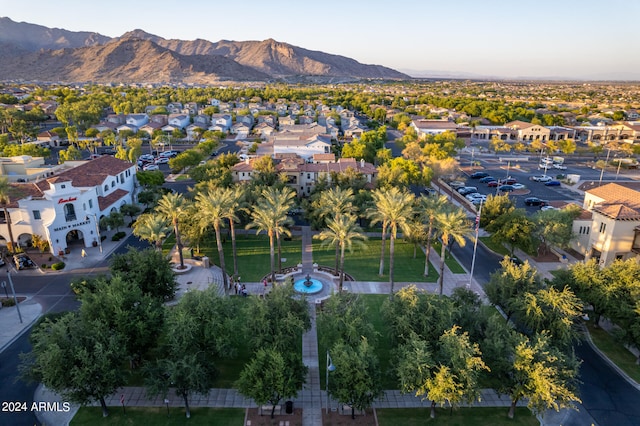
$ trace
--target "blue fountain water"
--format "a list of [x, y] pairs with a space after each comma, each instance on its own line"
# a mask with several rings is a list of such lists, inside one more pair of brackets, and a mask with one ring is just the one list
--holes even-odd
[[322, 282], [316, 279], [310, 278], [308, 279], [311, 283], [310, 287], [305, 284], [307, 279], [301, 279], [294, 282], [294, 290], [299, 293], [310, 294], [314, 294], [319, 292], [322, 290], [323, 286]]

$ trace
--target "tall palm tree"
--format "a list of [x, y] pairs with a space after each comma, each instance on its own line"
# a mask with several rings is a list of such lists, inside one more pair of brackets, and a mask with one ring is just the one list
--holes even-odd
[[439, 289], [439, 294], [443, 295], [443, 283], [446, 249], [451, 239], [456, 242], [462, 247], [466, 244], [465, 236], [471, 236], [472, 232], [472, 226], [465, 213], [462, 209], [456, 207], [447, 209], [435, 215], [435, 224], [441, 237], [442, 242], [440, 266]]
[[176, 244], [179, 255], [180, 264], [179, 268], [184, 269], [183, 247], [180, 236], [179, 227], [180, 221], [186, 216], [188, 209], [188, 203], [181, 193], [167, 193], [158, 202], [156, 209], [157, 212], [171, 222], [173, 227], [176, 239]]
[[230, 193], [226, 211], [223, 212], [223, 217], [227, 219], [229, 223], [229, 227], [231, 235], [232, 246], [233, 266], [234, 276], [238, 275], [236, 242], [235, 223], [240, 222], [237, 212], [245, 210], [245, 191], [240, 185], [233, 188], [227, 189]]
[[256, 228], [258, 233], [262, 232], [266, 232], [269, 238], [270, 248], [271, 272], [271, 280], [275, 284], [275, 239], [278, 243], [279, 257], [281, 257], [280, 241], [280, 236], [290, 234], [286, 227], [290, 222], [290, 218], [287, 217], [287, 211], [292, 207], [295, 194], [292, 190], [287, 187], [280, 189], [269, 187], [262, 190], [262, 195], [257, 201], [252, 212], [252, 222], [247, 225], [247, 229]]
[[2, 205], [7, 226], [10, 240], [8, 246], [10, 253], [15, 252], [14, 240], [12, 228], [12, 223], [10, 215], [8, 211], [7, 206], [11, 201], [10, 197], [10, 193], [11, 187], [7, 178], [3, 176], [0, 179], [0, 204]]
[[217, 247], [219, 258], [219, 264], [222, 271], [225, 292], [229, 292], [230, 286], [227, 274], [222, 243], [221, 228], [224, 226], [227, 212], [231, 203], [231, 192], [222, 187], [211, 187], [205, 192], [201, 192], [196, 195], [196, 207], [201, 212], [203, 223], [207, 226], [213, 226], [216, 238]]
[[442, 212], [444, 208], [448, 205], [447, 197], [443, 195], [436, 196], [420, 196], [418, 208], [421, 219], [427, 226], [425, 248], [425, 259], [424, 276], [427, 276], [429, 272], [429, 259], [434, 229], [435, 218], [438, 213]]
[[168, 235], [171, 230], [166, 218], [159, 214], [146, 214], [140, 215], [134, 224], [133, 229], [133, 234], [142, 239], [154, 244], [156, 250], [161, 252], [162, 246], [162, 240]]
[[357, 217], [348, 214], [335, 217], [328, 222], [328, 229], [324, 230], [315, 237], [323, 242], [323, 245], [331, 246], [335, 245], [340, 248], [340, 262], [339, 267], [340, 269], [339, 292], [342, 292], [344, 280], [344, 271], [345, 247], [352, 251], [353, 244], [364, 245], [364, 241], [368, 238], [362, 233], [362, 229], [356, 224]]
[[[399, 190], [396, 186], [389, 189], [376, 190], [372, 193], [375, 203], [375, 208], [369, 210], [369, 216], [374, 224], [379, 222], [383, 222], [383, 256], [385, 243], [384, 232], [385, 234], [384, 223], [388, 226], [390, 235], [389, 256], [389, 267], [390, 297], [393, 297], [394, 277], [394, 266], [395, 244], [398, 229], [404, 230], [407, 228], [409, 220], [413, 217], [415, 196], [405, 190]], [[383, 259], [381, 256], [381, 267], [383, 263]]]
[[[318, 212], [320, 216], [326, 218], [325, 223], [328, 227], [328, 222], [342, 215], [353, 214], [357, 209], [354, 205], [354, 196], [352, 188], [343, 189], [339, 187], [336, 187], [324, 192], [320, 195]], [[335, 250], [335, 271], [338, 273], [340, 250], [338, 243], [336, 241]]]

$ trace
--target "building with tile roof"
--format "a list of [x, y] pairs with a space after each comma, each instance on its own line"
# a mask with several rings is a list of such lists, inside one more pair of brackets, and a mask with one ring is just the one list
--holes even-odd
[[[70, 246], [89, 247], [99, 242], [99, 222], [102, 217], [107, 216], [113, 211], [119, 211], [121, 205], [133, 203], [136, 178], [136, 167], [132, 163], [109, 156], [103, 156], [92, 160], [73, 162], [66, 168], [61, 168], [44, 178], [31, 182], [11, 184], [7, 209], [15, 242], [23, 246], [36, 235], [46, 239], [49, 243], [51, 254], [63, 251]], [[0, 217], [0, 244], [6, 245], [9, 240], [7, 219], [2, 211]]]
[[586, 190], [582, 208], [592, 213], [590, 227], [587, 231], [588, 243], [580, 247], [573, 246], [584, 255], [586, 259], [596, 258], [602, 266], [608, 265], [617, 259], [625, 260], [634, 257], [640, 259], [640, 191], [632, 185], [627, 186], [621, 183], [611, 183]]

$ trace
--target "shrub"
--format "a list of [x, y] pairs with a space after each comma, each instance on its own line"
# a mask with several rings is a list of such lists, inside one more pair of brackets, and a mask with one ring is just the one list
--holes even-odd
[[44, 262], [41, 266], [42, 269], [47, 269], [48, 267], [49, 266], [45, 263]]
[[107, 240], [105, 239], [107, 238], [106, 235], [101, 235], [101, 241]]
[[122, 231], [120, 231], [113, 235], [112, 240], [113, 241], [118, 241], [122, 239], [122, 238], [126, 236], [126, 233]]
[[60, 270], [64, 268], [65, 267], [65, 263], [63, 262], [58, 262], [51, 265], [51, 269], [56, 270]]
[[15, 306], [15, 300], [11, 298], [3, 298], [2, 301], [2, 306], [4, 307], [8, 307]]

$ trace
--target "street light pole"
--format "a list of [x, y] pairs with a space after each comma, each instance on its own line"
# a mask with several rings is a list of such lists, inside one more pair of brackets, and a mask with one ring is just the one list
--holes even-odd
[[611, 148], [607, 149], [607, 156], [604, 164], [602, 168], [599, 180], [599, 185], [597, 186], [601, 186], [601, 184], [603, 177], [604, 171], [609, 160], [610, 153], [610, 149]]
[[479, 222], [480, 222], [483, 200], [481, 199], [479, 208], [478, 212], [476, 216], [475, 229], [475, 237], [472, 261], [470, 272], [470, 277], [469, 281], [467, 285], [467, 289], [470, 289], [474, 271], [476, 256], [478, 239], [479, 235]]
[[7, 276], [12, 292], [13, 297], [17, 311], [19, 318], [20, 323], [22, 324], [23, 322], [19, 306], [15, 292], [14, 286], [13, 283], [11, 276], [11, 272], [7, 269]]
[[326, 366], [326, 390], [325, 388], [326, 394], [326, 401], [325, 414], [328, 414], [329, 402], [329, 395], [328, 391], [329, 385], [329, 372], [331, 371], [335, 371], [335, 367], [332, 363], [329, 353], [328, 349], [327, 351]]
[[89, 216], [92, 216], [95, 222], [96, 231], [97, 233], [97, 238], [100, 252], [102, 255], [103, 251], [102, 242], [99, 228], [99, 224], [97, 219], [97, 215], [95, 214], [91, 214], [90, 212]]

